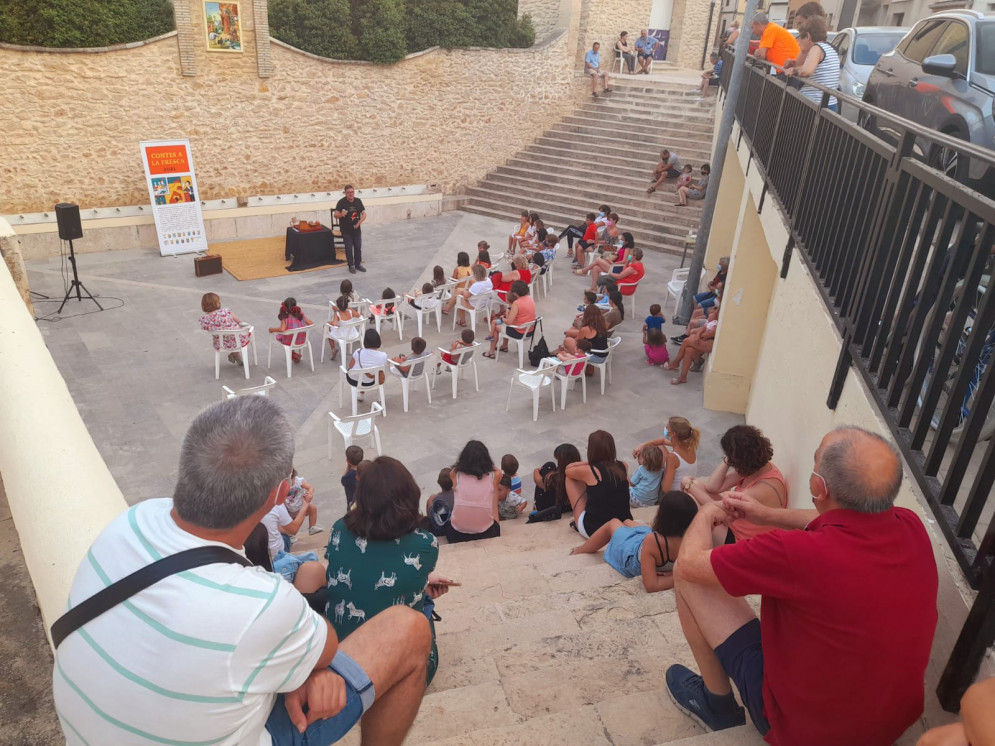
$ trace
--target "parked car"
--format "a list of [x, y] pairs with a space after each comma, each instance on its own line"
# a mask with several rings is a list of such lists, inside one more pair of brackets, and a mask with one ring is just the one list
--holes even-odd
[[[995, 17], [966, 9], [937, 13], [917, 23], [892, 52], [881, 55], [868, 79], [862, 100], [906, 119], [988, 149], [995, 149], [995, 121], [992, 116], [995, 99]], [[958, 158], [956, 151], [932, 148], [927, 144], [917, 143], [930, 164], [941, 169], [959, 181], [970, 184], [984, 193], [991, 194], [995, 176], [983, 161]], [[868, 116], [864, 125], [879, 132], [886, 128]]]
[[863, 97], [868, 77], [881, 56], [892, 51], [910, 29], [906, 28], [883, 27], [850, 27], [839, 32], [831, 43], [839, 55], [841, 67], [839, 89], [843, 92], [859, 98]]

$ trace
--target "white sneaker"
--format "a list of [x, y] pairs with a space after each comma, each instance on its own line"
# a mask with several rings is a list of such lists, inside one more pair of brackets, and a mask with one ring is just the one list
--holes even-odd
[[292, 536], [290, 540], [291, 545], [295, 544], [298, 542], [298, 538], [296, 536]]
[[322, 527], [316, 525], [312, 526], [308, 529], [308, 535], [314, 535], [318, 533], [325, 532], [323, 531], [327, 530]]

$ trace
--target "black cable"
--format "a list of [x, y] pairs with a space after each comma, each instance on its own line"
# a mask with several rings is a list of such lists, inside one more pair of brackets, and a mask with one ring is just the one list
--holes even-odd
[[[43, 321], [53, 323], [68, 319], [116, 309], [123, 307], [126, 303], [123, 299], [111, 296], [105, 296], [95, 295], [94, 298], [107, 299], [119, 301], [118, 305], [107, 307], [102, 309], [92, 310], [74, 314], [65, 314], [61, 315], [56, 312], [51, 313], [44, 316], [36, 316], [35, 321]], [[61, 299], [52, 298], [50, 299], [35, 300], [34, 304], [49, 302], [57, 302], [62, 303]]]

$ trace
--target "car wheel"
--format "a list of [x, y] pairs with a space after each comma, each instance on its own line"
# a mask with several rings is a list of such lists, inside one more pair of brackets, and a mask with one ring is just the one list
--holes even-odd
[[[942, 172], [951, 178], [961, 183], [966, 183], [968, 175], [969, 158], [961, 155], [954, 149], [937, 145], [931, 148], [928, 165]], [[959, 129], [944, 129], [942, 133], [959, 140], [967, 140]]]
[[[877, 126], [875, 116], [863, 110], [858, 110], [857, 119], [857, 123], [859, 127], [877, 136], [880, 136]], [[865, 99], [865, 103], [873, 105], [873, 102]]]

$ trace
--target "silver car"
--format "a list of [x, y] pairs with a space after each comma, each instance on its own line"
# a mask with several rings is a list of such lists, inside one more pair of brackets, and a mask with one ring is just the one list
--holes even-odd
[[[992, 116], [995, 97], [995, 17], [970, 10], [956, 10], [937, 13], [917, 23], [893, 51], [882, 55], [868, 79], [862, 100], [921, 125], [988, 149], [995, 149], [995, 121]], [[928, 161], [954, 178], [989, 195], [995, 194], [995, 176], [980, 159], [960, 158], [954, 150], [924, 148]], [[869, 116], [864, 125], [877, 132], [886, 127]]]
[[838, 54], [841, 66], [839, 90], [862, 99], [868, 78], [879, 58], [893, 50], [909, 30], [908, 28], [883, 27], [851, 27], [839, 31], [832, 43]]

